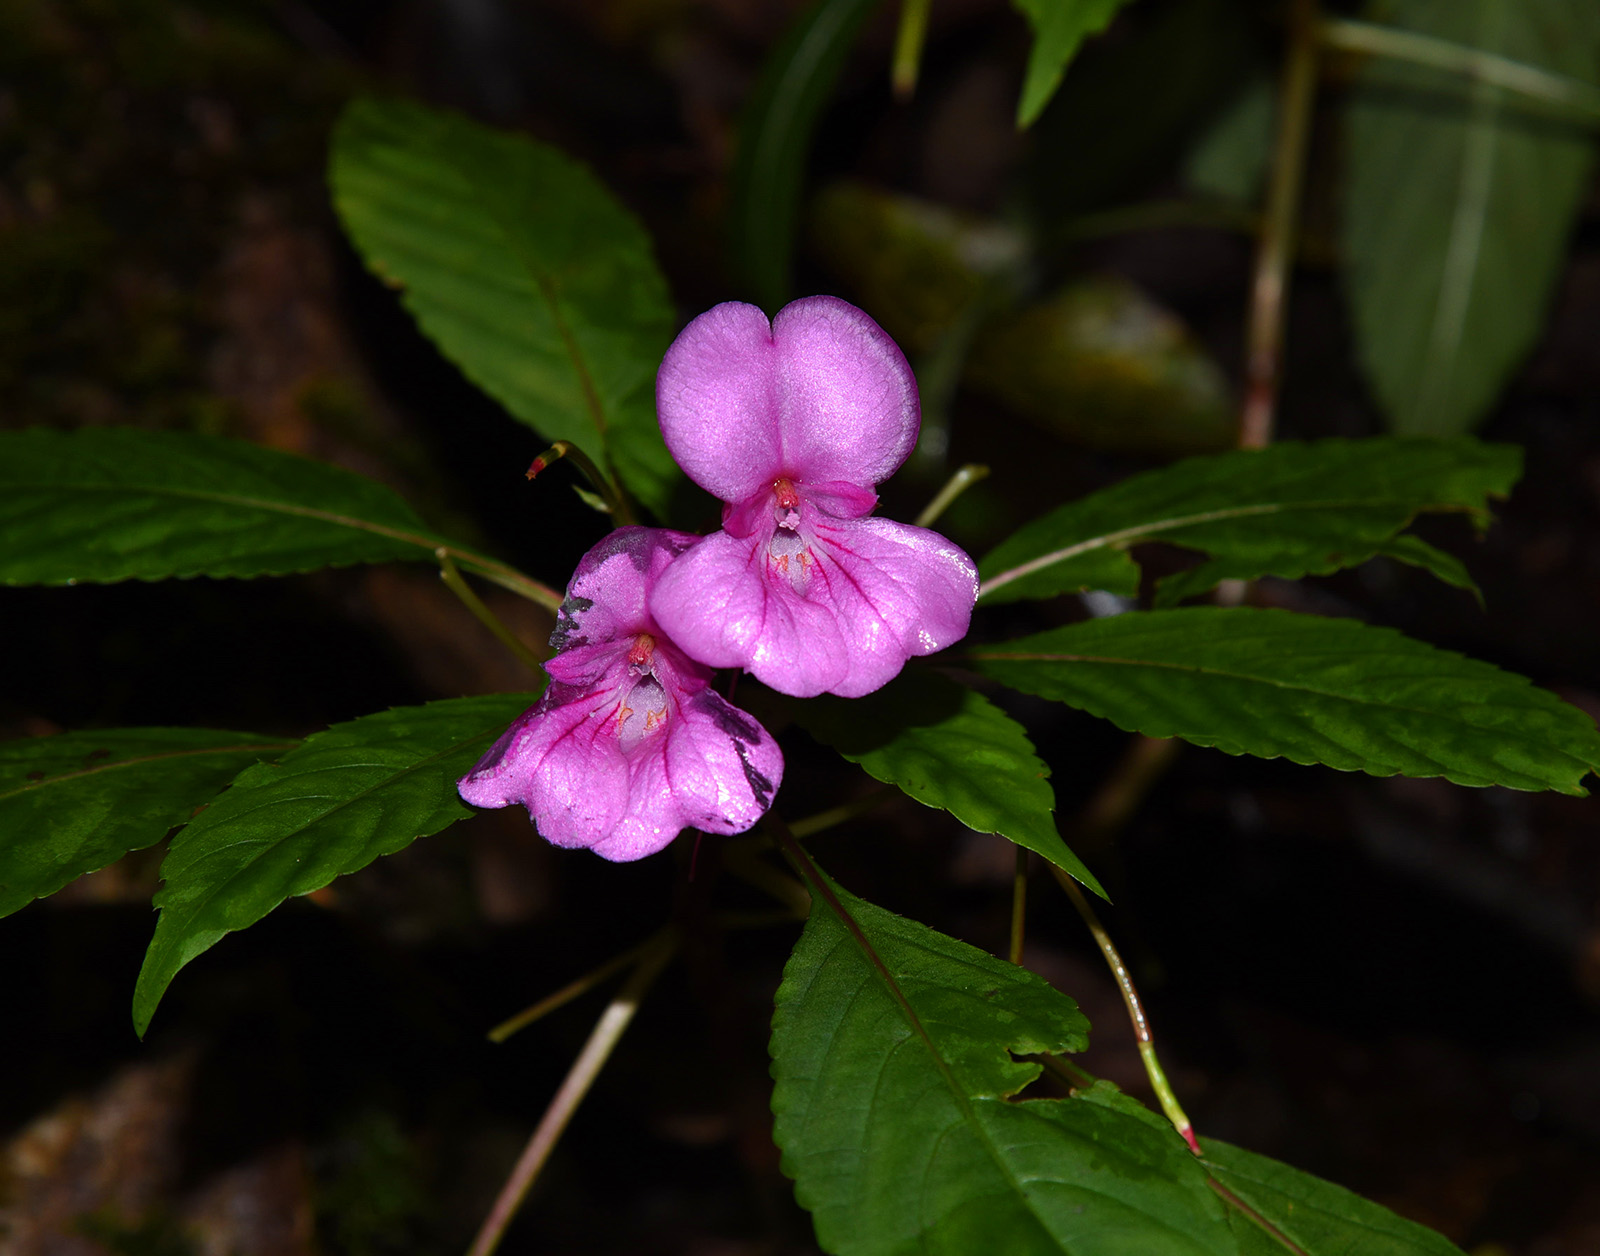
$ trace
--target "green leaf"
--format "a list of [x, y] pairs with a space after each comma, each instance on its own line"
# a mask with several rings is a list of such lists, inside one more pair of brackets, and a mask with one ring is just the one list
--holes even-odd
[[398, 288], [422, 329], [472, 381], [547, 440], [565, 439], [608, 459], [636, 496], [663, 518], [677, 473], [662, 441], [654, 412], [654, 377], [674, 331], [674, 311], [645, 230], [584, 167], [547, 145], [410, 102], [366, 99], [351, 104], [334, 133], [330, 175], [335, 205], [348, 233], [374, 273]]
[[825, 697], [794, 703], [791, 709], [800, 726], [878, 780], [895, 785], [922, 804], [948, 811], [972, 830], [999, 834], [1042, 856], [1103, 896], [1099, 883], [1059, 837], [1054, 819], [1055, 799], [1047, 767], [1037, 756], [1024, 728], [978, 693], [930, 672], [917, 670], [860, 699]]
[[292, 748], [295, 743], [249, 733], [177, 728], [138, 728], [76, 733], [0, 742], [0, 917], [16, 911], [35, 898], [47, 896], [83, 874], [103, 868], [129, 852], [158, 843], [172, 827], [185, 823], [244, 767]]
[[1281, 1240], [1287, 1239], [1310, 1256], [1351, 1253], [1363, 1256], [1462, 1256], [1460, 1249], [1432, 1230], [1405, 1219], [1345, 1189], [1268, 1158], [1210, 1139], [1203, 1139], [1204, 1164], [1212, 1179], [1230, 1194], [1230, 1221], [1239, 1240], [1239, 1256], [1281, 1256], [1294, 1250]]
[[161, 868], [164, 885], [154, 901], [162, 911], [134, 993], [134, 1022], [141, 1037], [175, 973], [227, 933], [253, 925], [288, 897], [306, 894], [471, 814], [457, 796], [455, 783], [536, 696], [528, 693], [455, 699], [383, 712], [334, 726], [311, 737], [276, 763], [249, 768], [174, 840]]
[[802, 183], [813, 132], [862, 25], [877, 6], [877, 0], [816, 0], [791, 26], [771, 53], [741, 120], [732, 182], [729, 230], [734, 267], [750, 287], [754, 299], [771, 313], [788, 301]]
[[551, 606], [559, 602], [557, 594], [496, 561], [468, 552], [431, 533], [405, 502], [385, 486], [337, 468], [243, 442], [193, 434], [100, 427], [71, 433], [40, 429], [0, 433], [0, 530], [8, 540], [0, 555], [0, 584], [60, 584], [194, 576], [241, 577], [287, 573], [361, 562], [434, 559], [436, 547], [445, 546], [461, 565]]
[[[1000, 602], [1097, 587], [1130, 596], [1138, 591], [1139, 571], [1126, 550], [1142, 542], [1163, 541], [1212, 554], [1212, 560], [1163, 580], [1156, 591], [1159, 605], [1207, 591], [1223, 579], [1324, 574], [1363, 562], [1380, 552], [1421, 512], [1467, 512], [1480, 529], [1488, 523], [1487, 500], [1507, 494], [1521, 472], [1521, 451], [1515, 446], [1486, 444], [1465, 437], [1448, 440], [1392, 438], [1285, 443], [1262, 449], [1195, 458], [1139, 475], [1062, 507], [1020, 529], [980, 562], [984, 600]], [[1443, 578], [1448, 565], [1433, 561], [1428, 567]], [[1403, 551], [1418, 560], [1424, 552], [1411, 545]]]
[[1414, 534], [1403, 533], [1393, 537], [1377, 550], [1378, 555], [1427, 571], [1443, 582], [1471, 593], [1481, 607], [1485, 604], [1481, 591], [1473, 580], [1462, 562], [1454, 556], [1438, 549]]
[[1010, 1256], [1191, 1256], [1235, 1253], [1222, 1203], [1209, 1186], [1203, 1169], [1174, 1132], [1114, 1108], [1073, 1100], [1010, 1101], [1041, 1069], [1012, 1055], [1082, 1050], [1088, 1026], [1072, 1001], [1031, 973], [861, 901], [809, 872], [814, 906], [777, 993], [772, 1037], [774, 1134], [800, 1202], [814, 1214], [818, 1242], [837, 1256], [898, 1256], [916, 1251], [960, 1256], [994, 1249]]
[[1277, 757], [1380, 775], [1441, 776], [1462, 785], [1556, 790], [1581, 796], [1583, 776], [1600, 768], [1600, 736], [1588, 716], [1518, 675], [1412, 640], [1391, 629], [1274, 610], [1198, 608], [1133, 613], [1087, 622], [971, 651], [962, 662], [1025, 692], [1065, 702], [1155, 738], [1173, 736], [1230, 753]]
[[[1528, 112], [1524, 103], [1497, 88], [1391, 58], [1372, 58], [1356, 79], [1347, 107], [1341, 250], [1361, 361], [1396, 431], [1451, 435], [1478, 423], [1537, 337], [1591, 171], [1593, 141], [1583, 130]], [[1397, 26], [1585, 80], [1599, 82], [1600, 22], [1592, 0], [1386, 0], [1374, 11]]]
[[1017, 126], [1025, 128], [1035, 121], [1059, 86], [1067, 66], [1086, 37], [1103, 30], [1127, 0], [1013, 0], [1013, 6], [1026, 17], [1035, 35], [1029, 57], [1017, 117]]

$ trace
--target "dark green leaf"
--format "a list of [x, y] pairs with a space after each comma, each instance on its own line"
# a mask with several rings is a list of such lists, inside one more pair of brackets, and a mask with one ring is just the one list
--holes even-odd
[[248, 765], [291, 749], [295, 743], [252, 734], [203, 729], [147, 728], [72, 733], [0, 742], [0, 916], [14, 912], [35, 898], [47, 896], [77, 877], [107, 866], [128, 852], [150, 846], [186, 820]]
[[[1094, 588], [1130, 595], [1138, 591], [1138, 568], [1125, 552], [1134, 545], [1160, 540], [1209, 553], [1212, 560], [1162, 581], [1156, 593], [1159, 604], [1204, 592], [1224, 579], [1323, 574], [1366, 561], [1382, 550], [1421, 512], [1466, 511], [1480, 528], [1487, 523], [1487, 500], [1507, 494], [1521, 472], [1521, 452], [1516, 446], [1484, 444], [1467, 437], [1450, 440], [1383, 438], [1363, 441], [1329, 440], [1195, 458], [1137, 476], [1064, 506], [1021, 529], [982, 560], [983, 598], [996, 602]], [[1449, 567], [1436, 561], [1428, 568], [1442, 575]], [[1403, 552], [1418, 560], [1423, 553], [1411, 545]]]
[[813, 910], [783, 975], [772, 1026], [774, 1135], [800, 1202], [813, 1212], [819, 1243], [840, 1256], [1003, 1251], [1009, 1256], [1231, 1256], [1236, 1251], [1222, 1203], [1208, 1185], [1204, 1170], [1175, 1133], [1112, 1107], [1072, 1100], [1009, 1101], [1040, 1072], [1012, 1055], [1082, 1050], [1087, 1024], [1071, 1001], [1029, 972], [856, 899], [818, 877], [812, 879]]
[[1412, 533], [1403, 533], [1393, 537], [1376, 551], [1378, 555], [1427, 571], [1443, 582], [1471, 593], [1481, 606], [1484, 604], [1481, 592], [1462, 562], [1454, 556], [1438, 549]]
[[1282, 1241], [1286, 1238], [1309, 1256], [1356, 1253], [1362, 1256], [1462, 1256], [1460, 1249], [1433, 1231], [1403, 1218], [1338, 1186], [1278, 1162], [1211, 1139], [1203, 1139], [1204, 1163], [1212, 1178], [1230, 1194], [1230, 1221], [1239, 1240], [1240, 1256], [1282, 1256], [1295, 1250]]
[[162, 911], [134, 991], [134, 1021], [141, 1036], [172, 978], [183, 966], [228, 933], [254, 924], [288, 897], [306, 894], [471, 814], [457, 796], [455, 783], [536, 696], [515, 694], [455, 699], [377, 713], [317, 733], [277, 763], [250, 768], [174, 840], [161, 868], [164, 886], [154, 900]]
[[[1591, 169], [1593, 138], [1572, 126], [1530, 113], [1524, 102], [1495, 87], [1389, 58], [1370, 59], [1349, 99], [1341, 244], [1360, 357], [1396, 431], [1448, 435], [1477, 424], [1538, 335]], [[1393, 24], [1590, 82], [1599, 80], [1600, 14], [1592, 0], [1386, 0], [1376, 11]]]
[[546, 439], [566, 439], [596, 454], [602, 449], [639, 499], [663, 516], [677, 472], [662, 442], [654, 413], [654, 377], [674, 331], [674, 312], [645, 230], [583, 166], [527, 136], [492, 130], [461, 117], [401, 101], [360, 100], [348, 108], [335, 133], [330, 173], [335, 204], [346, 228], [372, 271], [404, 291], [404, 301], [424, 331], [471, 380]]
[[1102, 31], [1127, 0], [1013, 0], [1013, 6], [1025, 15], [1034, 33], [1034, 41], [1029, 57], [1017, 117], [1018, 127], [1027, 127], [1038, 117], [1057, 89], [1067, 66], [1086, 37]]
[[932, 673], [919, 669], [860, 699], [824, 697], [793, 704], [794, 719], [806, 730], [881, 781], [893, 784], [921, 803], [948, 811], [974, 831], [998, 833], [1041, 855], [1102, 895], [1099, 884], [1059, 837], [1054, 818], [1055, 800], [1047, 766], [1038, 758], [1024, 728], [981, 695]]
[[1580, 795], [1583, 776], [1600, 768], [1600, 737], [1589, 717], [1518, 675], [1418, 642], [1389, 629], [1273, 610], [1201, 608], [1129, 613], [974, 650], [963, 661], [1017, 689], [1069, 703], [1151, 737], [1176, 736], [1230, 753], [1277, 757], [1381, 775], [1441, 776], [1463, 785], [1555, 790]]
[[742, 119], [733, 177], [729, 230], [734, 263], [758, 303], [772, 313], [790, 298], [790, 275], [804, 171], [818, 117], [827, 102], [862, 24], [877, 6], [877, 0], [817, 0], [793, 24], [771, 54]]
[[405, 502], [388, 488], [350, 472], [243, 442], [198, 435], [102, 427], [71, 433], [40, 429], [0, 433], [0, 530], [8, 540], [0, 555], [0, 584], [64, 584], [193, 576], [248, 577], [364, 562], [434, 559], [435, 549], [445, 545], [461, 565], [552, 606], [559, 596], [496, 561], [465, 551], [431, 533]]

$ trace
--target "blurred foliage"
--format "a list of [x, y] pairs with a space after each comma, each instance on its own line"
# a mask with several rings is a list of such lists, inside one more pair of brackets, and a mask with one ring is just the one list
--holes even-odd
[[1079, 281], [990, 323], [977, 336], [967, 368], [971, 384], [1064, 438], [1093, 448], [1165, 455], [1218, 451], [1234, 443], [1235, 423], [1230, 393], [1221, 371], [1196, 343], [1179, 319], [1120, 277], [1107, 276]]
[[[1344, 271], [1360, 358], [1395, 432], [1451, 435], [1476, 427], [1539, 335], [1593, 166], [1593, 134], [1532, 110], [1527, 98], [1439, 71], [1379, 57], [1362, 69], [1350, 101], [1342, 237]], [[1600, 10], [1589, 0], [1376, 0], [1370, 12], [1399, 26], [1593, 83], [1600, 82]]]
[[1164, 178], [1201, 130], [1235, 97], [1240, 81], [1267, 62], [1246, 0], [1187, 0], [1140, 13], [1140, 22], [1085, 49], [1035, 127], [1030, 165], [1031, 201], [1042, 239], [1074, 216], [1121, 205], [1140, 196]]
[[814, 251], [909, 354], [930, 353], [975, 304], [991, 299], [993, 291], [1019, 288], [1028, 254], [1028, 239], [1011, 226], [907, 196], [894, 195], [857, 182], [842, 181], [825, 186], [812, 203], [809, 236]]
[[1017, 304], [1031, 263], [1026, 235], [1002, 223], [845, 181], [825, 188], [812, 206], [811, 235], [815, 252], [908, 352], [929, 358], [919, 365], [925, 392], [952, 338], [958, 359], [950, 369], [968, 384], [1073, 443], [1101, 449], [1169, 455], [1220, 450], [1234, 440], [1232, 404], [1225, 378], [1177, 318], [1125, 280], [1111, 276], [1081, 279], [1040, 300]]

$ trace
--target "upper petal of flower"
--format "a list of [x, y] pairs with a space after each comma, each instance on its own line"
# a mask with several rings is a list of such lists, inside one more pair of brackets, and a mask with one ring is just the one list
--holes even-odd
[[650, 589], [675, 557], [699, 541], [698, 536], [664, 529], [631, 526], [616, 529], [583, 555], [571, 579], [549, 644], [558, 652], [572, 652], [588, 646], [615, 641], [652, 628], [647, 605]]
[[743, 502], [782, 475], [811, 482], [838, 481], [867, 487], [885, 480], [910, 455], [919, 431], [920, 411], [914, 376], [897, 346], [867, 314], [838, 298], [817, 295], [786, 305], [770, 323], [756, 306], [732, 302], [716, 306], [691, 322], [668, 349], [657, 378], [657, 405], [663, 435], [674, 458], [693, 480], [725, 502]]

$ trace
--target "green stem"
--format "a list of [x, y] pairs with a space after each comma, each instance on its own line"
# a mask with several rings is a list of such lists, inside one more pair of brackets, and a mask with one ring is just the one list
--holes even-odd
[[811, 896], [805, 885], [766, 863], [759, 857], [757, 845], [750, 843], [730, 843], [723, 849], [723, 867], [728, 873], [765, 892], [781, 903], [788, 912], [802, 919], [809, 915], [811, 907]]
[[1196, 1156], [1201, 1154], [1192, 1124], [1180, 1105], [1156, 1055], [1152, 1033], [1138, 993], [1127, 968], [1110, 937], [1087, 900], [1069, 875], [1051, 865], [1051, 870], [1093, 935], [1120, 989], [1135, 1032], [1142, 1061], [1163, 1112]]
[[1486, 51], [1430, 35], [1357, 20], [1329, 18], [1321, 22], [1318, 33], [1324, 47], [1400, 60], [1452, 72], [1557, 108], [1593, 125], [1600, 121], [1600, 88], [1584, 81]]
[[790, 828], [796, 838], [803, 839], [869, 812], [894, 796], [896, 791], [890, 786], [884, 786], [843, 804], [795, 821]]
[[645, 951], [659, 942], [661, 935], [657, 935], [621, 953], [492, 1029], [487, 1036], [492, 1042], [501, 1043], [516, 1033], [589, 991], [615, 973], [639, 959]]
[[1015, 868], [1013, 886], [1011, 924], [1008, 957], [1013, 964], [1021, 964], [1024, 941], [1028, 866], [1028, 851], [1019, 845], [1015, 852]]
[[990, 475], [990, 468], [985, 465], [968, 463], [964, 465], [955, 472], [914, 521], [916, 527], [930, 527], [965, 490]]
[[640, 999], [677, 948], [676, 932], [668, 930], [652, 939], [627, 981], [602, 1014], [585, 1045], [569, 1071], [501, 1191], [472, 1244], [468, 1256], [488, 1256], [496, 1249], [505, 1231], [574, 1114], [636, 1012]]
[[445, 547], [441, 547], [434, 552], [441, 568], [441, 579], [476, 618], [521, 661], [535, 672], [541, 671], [541, 663], [537, 655], [515, 636], [481, 599], [465, 580]]
[[896, 98], [903, 101], [909, 99], [915, 90], [927, 27], [931, 0], [902, 0], [900, 18], [893, 55], [891, 81]]
[[555, 462], [565, 458], [573, 462], [591, 484], [618, 526], [625, 526], [635, 522], [632, 512], [618, 483], [606, 475], [599, 467], [580, 447], [569, 441], [558, 441], [534, 459], [525, 475], [531, 481]]
[[1273, 154], [1272, 173], [1255, 266], [1247, 335], [1245, 399], [1239, 433], [1240, 448], [1264, 448], [1272, 438], [1281, 362], [1289, 265], [1294, 249], [1316, 84], [1319, 22], [1318, 0], [1292, 0], [1288, 50], [1278, 96], [1278, 125]]

